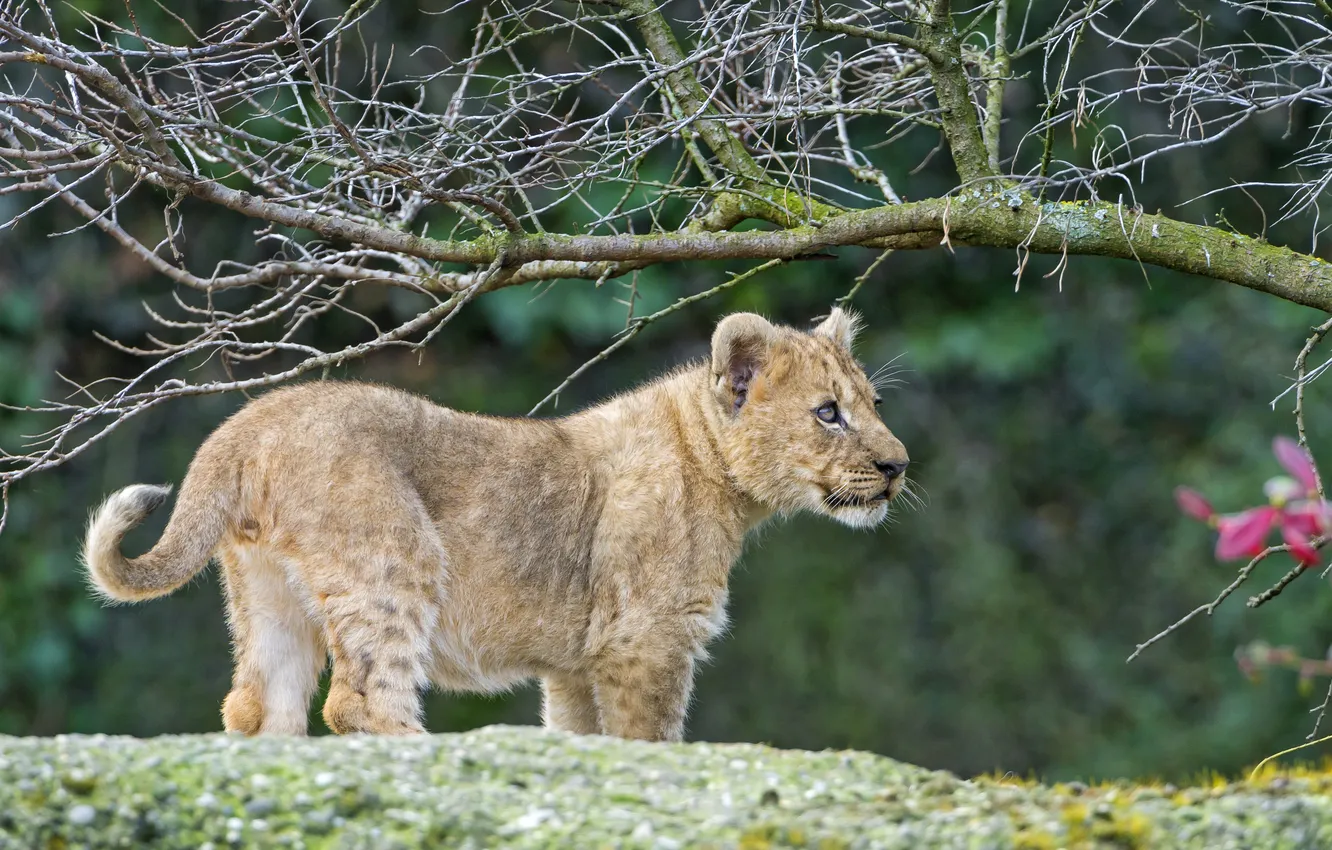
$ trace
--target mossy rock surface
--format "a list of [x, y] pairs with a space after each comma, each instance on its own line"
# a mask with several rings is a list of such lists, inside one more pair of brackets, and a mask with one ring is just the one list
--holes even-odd
[[1267, 774], [1255, 784], [1221, 782], [1181, 789], [1114, 784], [1090, 788], [990, 779], [965, 780], [863, 753], [787, 751], [752, 745], [660, 745], [557, 734], [534, 728], [491, 727], [474, 732], [403, 739], [356, 737], [246, 739], [226, 736], [0, 738], [0, 850], [47, 848], [395, 848], [423, 847], [732, 848], [1272, 848], [1332, 848], [1332, 778], [1320, 773]]

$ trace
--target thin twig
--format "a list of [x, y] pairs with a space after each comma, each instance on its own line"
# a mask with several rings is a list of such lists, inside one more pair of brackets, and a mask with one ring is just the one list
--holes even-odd
[[1144, 642], [1137, 645], [1133, 653], [1126, 659], [1126, 663], [1132, 661], [1148, 648], [1176, 631], [1200, 614], [1204, 613], [1210, 617], [1219, 605], [1247, 580], [1258, 565], [1273, 554], [1289, 551], [1289, 547], [1284, 544], [1266, 548], [1255, 556], [1238, 572], [1237, 577], [1218, 594], [1212, 602], [1199, 606]]
[[852, 300], [863, 285], [878, 267], [884, 261], [893, 253], [893, 249], [884, 249], [855, 280], [851, 288], [843, 295], [834, 300], [835, 305], [844, 306]]
[[543, 406], [555, 399], [587, 370], [606, 359], [617, 350], [627, 344], [648, 325], [691, 304], [714, 296], [751, 278], [762, 272], [782, 264], [784, 260], [778, 259], [769, 261], [735, 276], [723, 283], [703, 292], [679, 299], [667, 307], [652, 314], [633, 319], [627, 328], [618, 335], [617, 339], [592, 358], [581, 365], [545, 396], [526, 414], [533, 417]]
[[1250, 598], [1247, 602], [1247, 607], [1252, 608], [1259, 607], [1277, 596], [1292, 582], [1307, 570], [1304, 564], [1300, 564], [1293, 568], [1284, 575], [1271, 587], [1256, 596]]
[[[1294, 411], [1298, 442], [1306, 452], [1310, 452], [1305, 429], [1304, 402], [1304, 395], [1307, 382], [1307, 358], [1328, 332], [1332, 330], [1332, 317], [1316, 328], [1303, 346], [1295, 361], [1295, 391], [1296, 397]], [[1323, 483], [1317, 464], [1312, 464], [1319, 499], [1325, 499]]]
[[1326, 715], [1329, 704], [1332, 700], [1332, 680], [1330, 680], [1329, 685], [1324, 698], [1320, 705], [1315, 708], [1310, 710], [1310, 713], [1317, 712], [1314, 725], [1306, 740], [1312, 740], [1317, 737], [1320, 726], [1323, 720]]

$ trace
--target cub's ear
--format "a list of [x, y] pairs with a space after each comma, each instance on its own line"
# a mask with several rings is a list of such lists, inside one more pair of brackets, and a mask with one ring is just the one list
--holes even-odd
[[738, 413], [746, 402], [751, 384], [767, 359], [769, 348], [778, 335], [777, 329], [760, 315], [749, 313], [737, 313], [726, 316], [717, 326], [711, 341], [713, 381], [722, 397], [728, 403], [731, 414]]
[[823, 336], [831, 339], [849, 352], [852, 348], [855, 338], [862, 326], [862, 319], [857, 313], [846, 311], [839, 307], [834, 307], [829, 315], [818, 325], [813, 329], [812, 334]]

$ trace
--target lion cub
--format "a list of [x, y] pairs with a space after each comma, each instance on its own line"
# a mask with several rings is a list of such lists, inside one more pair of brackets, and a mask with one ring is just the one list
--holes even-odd
[[710, 359], [577, 414], [553, 420], [503, 419], [457, 412], [397, 390], [355, 383], [314, 382], [274, 391], [240, 409], [205, 441], [191, 463], [165, 533], [149, 553], [128, 560], [119, 551], [123, 535], [166, 501], [170, 488], [136, 484], [116, 492], [95, 512], [82, 555], [96, 590], [113, 601], [139, 601], [172, 593], [216, 557], [222, 567], [235, 655], [234, 683], [221, 711], [227, 731], [305, 735], [308, 705], [330, 655], [334, 671], [322, 716], [335, 733], [422, 733], [420, 690], [429, 684], [458, 691], [500, 692], [534, 676], [543, 679], [545, 725], [574, 732], [654, 740], [681, 740], [696, 662], [726, 623], [727, 577], [747, 531], [773, 514], [807, 509], [862, 529], [878, 525], [904, 484], [907, 452], [876, 414], [876, 390], [850, 353], [857, 320], [836, 309], [810, 333], [777, 326], [754, 314], [729, 314], [714, 329]]

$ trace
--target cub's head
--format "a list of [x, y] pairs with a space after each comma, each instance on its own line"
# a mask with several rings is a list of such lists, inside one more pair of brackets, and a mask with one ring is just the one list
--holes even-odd
[[903, 490], [908, 459], [905, 447], [882, 421], [876, 408], [881, 401], [875, 387], [850, 352], [859, 321], [854, 315], [837, 309], [809, 333], [772, 324], [758, 315], [740, 312], [723, 318], [713, 334], [711, 360], [712, 394], [721, 422], [719, 438], [735, 481], [753, 498], [775, 511], [809, 510], [829, 516], [853, 527], [874, 527], [887, 516], [889, 502]]

